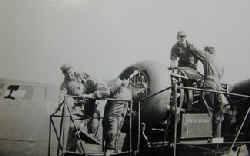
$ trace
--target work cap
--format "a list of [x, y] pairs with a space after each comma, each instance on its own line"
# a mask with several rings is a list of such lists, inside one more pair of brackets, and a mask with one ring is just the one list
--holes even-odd
[[73, 68], [71, 65], [67, 64], [63, 64], [60, 68], [63, 73], [64, 73]]
[[183, 37], [181, 36], [186, 37], [187, 36], [185, 32], [183, 31], [178, 31], [177, 34], [177, 36]]
[[212, 54], [216, 53], [215, 52], [215, 47], [211, 46], [206, 46], [205, 45], [204, 50]]

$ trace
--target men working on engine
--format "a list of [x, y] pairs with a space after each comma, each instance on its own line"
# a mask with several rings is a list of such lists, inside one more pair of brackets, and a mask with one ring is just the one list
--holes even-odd
[[[204, 51], [194, 50], [196, 51], [191, 51], [192, 54], [202, 62], [204, 69], [204, 88], [207, 89], [218, 90], [222, 90], [220, 80], [223, 74], [223, 70], [219, 65], [217, 61], [216, 56], [215, 48], [210, 46], [204, 47]], [[216, 137], [221, 137], [221, 123], [223, 119], [223, 109], [224, 105], [228, 103], [228, 102], [224, 94], [219, 94], [208, 92], [204, 92], [204, 95], [205, 99], [210, 106], [215, 109], [214, 114], [214, 131], [217, 132], [213, 135]]]
[[[187, 35], [183, 31], [179, 31], [178, 33], [177, 31], [177, 43], [173, 46], [171, 50], [170, 61], [170, 68], [173, 69], [177, 67], [178, 67], [179, 70], [187, 76], [188, 80], [184, 80], [184, 85], [187, 86], [193, 86], [193, 82], [197, 82], [202, 79], [201, 75], [197, 70], [197, 64], [198, 60], [197, 59], [191, 52], [192, 51], [196, 51], [196, 48], [186, 40]], [[188, 111], [190, 110], [192, 105], [193, 99], [193, 91], [191, 90], [186, 90], [187, 95], [188, 99], [187, 97], [188, 102], [187, 103], [187, 107]]]
[[[116, 145], [119, 135], [121, 127], [122, 127], [124, 118], [126, 114], [129, 102], [132, 98], [132, 91], [128, 88], [129, 80], [123, 79], [118, 78], [114, 80], [109, 82], [108, 85], [104, 84], [99, 84], [94, 81], [85, 73], [81, 74], [74, 71], [73, 67], [66, 65], [61, 66], [61, 70], [64, 75], [64, 81], [61, 86], [61, 90], [63, 95], [77, 96], [89, 99], [84, 105], [84, 113], [82, 114], [88, 115], [92, 117], [97, 114], [95, 100], [98, 98], [110, 97], [115, 100], [108, 100], [106, 105], [104, 109], [104, 113], [103, 126], [104, 132], [103, 136], [106, 144], [105, 149], [105, 155], [108, 155], [116, 149]], [[79, 144], [79, 140], [75, 135], [75, 129], [72, 125], [69, 130], [68, 142], [67, 146], [67, 150], [74, 151], [78, 148]], [[96, 127], [92, 126], [88, 126], [88, 132], [95, 133]], [[78, 107], [73, 106], [72, 112], [74, 112], [74, 109]], [[94, 122], [92, 125], [96, 125]]]
[[110, 97], [114, 99], [115, 100], [108, 100], [105, 107], [104, 112], [103, 127], [104, 131], [105, 149], [105, 156], [108, 156], [117, 149], [117, 143], [121, 128], [122, 128], [124, 120], [128, 107], [129, 103], [132, 99], [132, 93], [128, 86], [129, 86], [129, 80], [121, 78], [117, 78], [117, 79], [110, 81], [108, 85], [110, 89]]

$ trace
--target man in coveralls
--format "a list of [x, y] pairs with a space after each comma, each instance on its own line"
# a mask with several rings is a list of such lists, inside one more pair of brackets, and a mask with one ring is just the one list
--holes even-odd
[[[192, 51], [196, 51], [196, 48], [186, 40], [187, 36], [185, 32], [181, 31], [180, 31], [178, 32], [177, 33], [177, 43], [175, 43], [171, 50], [170, 61], [170, 69], [175, 69], [177, 66], [181, 73], [182, 73], [186, 75], [188, 79], [189, 80], [184, 80], [184, 86], [191, 87], [193, 87], [194, 82], [197, 82], [201, 80], [202, 79], [201, 75], [197, 70], [197, 64], [198, 60], [197, 59], [191, 52]], [[191, 90], [186, 90], [187, 100], [187, 109], [190, 110], [192, 106], [193, 98], [193, 91]]]
[[[90, 135], [93, 134], [97, 134], [98, 126], [99, 125], [95, 122], [100, 122], [97, 120], [99, 120], [96, 103], [96, 98], [97, 98], [102, 95], [98, 92], [98, 86], [100, 86], [100, 84], [95, 81], [96, 80], [91, 79], [89, 75], [85, 73], [79, 73], [75, 71], [74, 70], [72, 66], [68, 65], [64, 65], [60, 68], [64, 76], [64, 80], [60, 87], [61, 93], [63, 96], [67, 95], [71, 96], [75, 96], [73, 99], [69, 97], [65, 99], [68, 104], [69, 104], [73, 101], [77, 101], [77, 98], [86, 98], [81, 102], [72, 102], [74, 103], [72, 107], [72, 114], [74, 118], [80, 117], [87, 118], [88, 118], [87, 129], [87, 130]], [[66, 145], [67, 150], [72, 151], [80, 150], [79, 147], [79, 138], [76, 137], [76, 131], [75, 127], [72, 125], [69, 129], [68, 135], [67, 146]], [[78, 127], [76, 127], [78, 129], [84, 128], [84, 123], [82, 119], [78, 119], [80, 120], [74, 120], [74, 121]]]
[[115, 100], [109, 100], [106, 105], [104, 109], [104, 113], [103, 126], [104, 130], [105, 150], [105, 156], [108, 156], [116, 150], [118, 138], [120, 133], [120, 131], [123, 125], [125, 115], [126, 115], [129, 103], [132, 99], [132, 93], [128, 86], [129, 86], [129, 81], [125, 79], [123, 79], [117, 78], [117, 79], [110, 81], [108, 87], [109, 85], [110, 91], [110, 97], [114, 99]]
[[[205, 89], [209, 89], [221, 91], [222, 87], [220, 81], [223, 74], [223, 68], [220, 67], [218, 61], [216, 57], [216, 53], [215, 48], [211, 46], [204, 47], [204, 51], [194, 50], [196, 51], [191, 51], [194, 56], [202, 62], [204, 69], [204, 87]], [[213, 119], [214, 117], [213, 127], [215, 134], [214, 132], [214, 137], [221, 137], [221, 124], [223, 120], [223, 109], [226, 104], [228, 104], [228, 102], [224, 94], [213, 93], [209, 92], [204, 92], [203, 95], [208, 104], [213, 108], [214, 108]]]

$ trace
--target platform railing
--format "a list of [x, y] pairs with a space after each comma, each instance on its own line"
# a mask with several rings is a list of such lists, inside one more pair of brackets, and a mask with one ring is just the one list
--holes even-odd
[[[171, 74], [171, 82], [172, 82], [171, 86], [165, 88], [142, 99], [141, 100], [142, 102], [149, 99], [154, 97], [162, 93], [171, 89], [173, 98], [173, 100], [171, 104], [171, 108], [174, 113], [174, 119], [175, 117], [174, 124], [174, 138], [172, 146], [173, 148], [173, 155], [176, 156], [177, 144], [177, 129], [180, 116], [180, 113], [182, 109], [182, 105], [180, 104], [178, 104], [178, 102], [177, 97], [178, 99], [177, 91], [185, 89], [186, 90], [190, 90], [203, 92], [207, 92], [219, 94], [223, 94], [227, 96], [234, 96], [244, 98], [250, 98], [250, 96], [248, 95], [241, 94], [237, 93], [231, 93], [227, 91], [221, 90], [216, 90], [208, 89], [193, 87], [187, 87], [178, 85], [178, 82], [182, 80], [180, 79], [188, 79], [187, 77], [176, 74]], [[242, 129], [250, 112], [250, 106], [247, 110], [243, 120], [237, 132], [233, 141], [234, 142], [225, 142], [225, 144], [231, 144], [230, 149], [233, 149], [236, 143], [238, 144], [247, 143], [248, 143], [249, 145], [250, 141], [243, 141], [237, 142], [237, 140]]]
[[[241, 94], [235, 93], [229, 93], [228, 91], [216, 90], [200, 88], [192, 87], [178, 86], [176, 81], [176, 85], [175, 83], [170, 86], [163, 89], [144, 98], [139, 101], [139, 107], [138, 112], [139, 116], [138, 121], [138, 126], [140, 126], [140, 116], [141, 118], [140, 111], [140, 103], [155, 96], [171, 89], [173, 92], [174, 101], [171, 107], [174, 111], [175, 118], [174, 135], [174, 141], [173, 145], [174, 149], [174, 156], [176, 156], [177, 135], [177, 131], [178, 119], [177, 121], [180, 112], [178, 110], [182, 109], [178, 107], [177, 95], [177, 91], [178, 89], [182, 89], [198, 91], [202, 91], [220, 94], [223, 94], [229, 96], [235, 96], [245, 98], [250, 98], [250, 96], [248, 95]], [[49, 135], [49, 139], [48, 156], [50, 156], [50, 149], [52, 130], [52, 128], [54, 132], [58, 143], [57, 150], [57, 156], [60, 156], [60, 152], [62, 151], [64, 146], [61, 142], [62, 128], [62, 121], [61, 119], [59, 132], [55, 125], [54, 120], [52, 119], [57, 118], [70, 117], [72, 121], [73, 119], [69, 116], [73, 116], [72, 115], [66, 116], [63, 113], [68, 110], [69, 107], [66, 105], [65, 107], [65, 103], [63, 100], [63, 102], [59, 104], [57, 111], [56, 111], [50, 115], [50, 122], [49, 129], [50, 127]], [[246, 120], [248, 115], [250, 112], [250, 107], [249, 107], [239, 128], [233, 142], [232, 141], [231, 149], [233, 148], [236, 143], [243, 126], [244, 126]], [[132, 117], [133, 115], [131, 113], [129, 122], [130, 126], [130, 137], [129, 135], [130, 140], [129, 155], [132, 155], [134, 151], [133, 152], [132, 143]], [[139, 152], [140, 140], [140, 127], [138, 127], [138, 141], [137, 148], [136, 152]], [[132, 113], [133, 107], [133, 102], [130, 100], [126, 100], [130, 102], [131, 102], [130, 108]], [[107, 98], [103, 100], [116, 100], [120, 101], [118, 99]], [[61, 115], [60, 113], [58, 116], [58, 112], [61, 108], [59, 107], [62, 107]], [[250, 143], [248, 142], [243, 142], [246, 143]], [[229, 144], [228, 141], [227, 144]], [[172, 75], [175, 76], [177, 75]]]
[[[64, 118], [69, 118], [70, 122], [68, 126], [73, 125], [73, 127], [76, 131], [75, 135], [76, 135], [77, 139], [81, 140], [80, 132], [81, 134], [82, 130], [81, 132], [77, 127], [79, 127], [75, 122], [76, 119], [73, 116], [73, 114], [70, 107], [66, 101], [67, 98], [78, 98], [87, 99], [77, 96], [73, 96], [65, 95], [63, 100], [60, 104], [59, 102], [58, 108], [49, 116], [49, 135], [48, 152], [48, 156], [52, 155], [51, 154], [52, 136], [52, 132], [54, 133], [57, 144], [56, 156], [64, 156], [65, 153], [67, 153], [64, 137], [65, 137], [64, 126]], [[131, 156], [139, 149], [135, 150], [134, 150], [132, 146], [132, 140], [133, 133], [132, 129], [133, 113], [133, 101], [131, 100], [118, 99], [110, 98], [105, 98], [97, 100], [106, 100], [106, 102], [111, 101], [123, 101], [128, 102], [128, 109], [130, 110], [129, 119], [129, 150], [126, 152]], [[88, 154], [85, 145], [84, 140], [79, 142], [80, 144], [81, 152], [77, 154], [87, 156]], [[56, 118], [60, 118], [59, 125], [56, 125], [55, 120]], [[140, 123], [140, 117], [138, 120], [139, 120]], [[103, 140], [102, 143], [104, 142]], [[104, 148], [103, 151], [104, 153]]]
[[[196, 91], [213, 93], [216, 94], [223, 94], [227, 96], [234, 96], [244, 98], [250, 98], [250, 96], [248, 95], [241, 94], [237, 93], [229, 93], [227, 89], [227, 91], [221, 90], [206, 89], [202, 88], [191, 87], [179, 86], [177, 82], [184, 78], [185, 79], [187, 78], [185, 77], [181, 77], [178, 75], [171, 75], [173, 80], [172, 82], [172, 86], [171, 86], [173, 93], [173, 103], [172, 107], [176, 108], [175, 109], [174, 113], [175, 118], [174, 125], [174, 135], [173, 152], [173, 156], [176, 156], [177, 146], [177, 124], [178, 126], [180, 112], [177, 110], [178, 106], [177, 97], [177, 90], [179, 90], [183, 89]], [[240, 133], [243, 127], [250, 112], [250, 105], [247, 110], [243, 120], [241, 124], [240, 125], [239, 129], [238, 129], [234, 139], [231, 143], [230, 149], [231, 151], [234, 147], [236, 143]], [[244, 143], [250, 143], [249, 141], [245, 141]], [[206, 101], [204, 101], [205, 106], [206, 105]]]

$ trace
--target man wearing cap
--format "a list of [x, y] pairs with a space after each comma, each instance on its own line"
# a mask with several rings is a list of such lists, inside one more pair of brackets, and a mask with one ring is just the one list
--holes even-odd
[[[95, 81], [96, 80], [91, 79], [89, 75], [85, 73], [80, 73], [76, 72], [72, 66], [68, 65], [64, 65], [60, 68], [64, 76], [64, 80], [60, 87], [61, 93], [63, 96], [67, 95], [71, 96], [75, 96], [72, 98], [75, 99], [73, 103], [72, 110], [71, 110], [73, 115], [77, 117], [78, 116], [86, 118], [86, 117], [89, 118], [87, 125], [87, 129], [88, 133], [93, 134], [97, 134], [98, 127], [96, 126], [100, 125], [95, 123], [96, 122], [100, 122], [96, 120], [100, 118], [95, 116], [98, 114], [96, 102], [96, 98], [100, 98], [101, 94], [99, 93], [98, 88], [101, 85]], [[77, 139], [74, 133], [76, 131], [72, 124], [69, 130], [69, 132], [68, 141], [67, 150], [74, 151], [78, 148], [77, 143]], [[81, 119], [76, 121], [75, 121], [79, 127], [76, 128], [84, 128], [83, 124]], [[81, 97], [86, 98], [81, 102], [77, 102], [77, 97]], [[71, 97], [64, 99], [67, 101], [71, 101], [66, 99], [72, 99]]]
[[[61, 68], [60, 68], [64, 76], [64, 80], [60, 87], [60, 90], [66, 94], [74, 96], [79, 96], [83, 94], [85, 92], [92, 92], [96, 89], [96, 85], [94, 81], [89, 79], [91, 77], [86, 73], [79, 73], [75, 72], [73, 67], [65, 64], [66, 65], [61, 66]], [[94, 94], [88, 94], [90, 95], [84, 94], [84, 96], [89, 97], [89, 98], [94, 97]], [[86, 85], [87, 82], [89, 86]], [[86, 88], [87, 86], [88, 88], [88, 89]]]
[[90, 78], [90, 76], [86, 73], [80, 73], [76, 72], [72, 66], [68, 65], [64, 65], [60, 68], [64, 76], [64, 80], [62, 84], [61, 85], [60, 89], [63, 95], [78, 96], [85, 98], [87, 98], [84, 108], [86, 114], [84, 115], [88, 115], [91, 117], [94, 112], [95, 106], [95, 98], [97, 98], [97, 87], [98, 85], [96, 81]]
[[[206, 89], [219, 90], [217, 91], [222, 90], [222, 87], [220, 81], [223, 74], [223, 68], [219, 66], [218, 59], [217, 61], [215, 48], [211, 46], [206, 46], [203, 51], [191, 51], [193, 55], [199, 59], [202, 63], [204, 68], [204, 88]], [[228, 102], [224, 94], [217, 94], [209, 92], [204, 92], [203, 95], [204, 96], [207, 103], [215, 110], [214, 113], [215, 115], [213, 116], [214, 120], [214, 132], [215, 130], [214, 136], [217, 137], [221, 137], [221, 123], [223, 119], [223, 108]]]
[[[201, 75], [197, 70], [197, 64], [198, 60], [197, 59], [191, 52], [192, 51], [197, 51], [197, 50], [193, 45], [189, 43], [186, 39], [187, 36], [185, 32], [181, 31], [180, 31], [178, 32], [177, 33], [177, 43], [175, 44], [174, 45], [171, 50], [170, 61], [170, 69], [176, 69], [174, 68], [178, 67], [179, 71], [187, 76], [188, 80], [184, 80], [184, 85], [186, 86], [190, 86], [192, 87], [194, 82], [200, 81], [202, 79]], [[191, 90], [186, 90], [187, 96], [187, 109], [190, 110], [192, 105], [193, 99], [193, 91]]]
[[180, 67], [180, 69], [184, 70], [185, 74], [189, 77], [188, 78], [196, 80], [201, 79], [201, 77], [198, 71], [197, 70], [197, 64], [198, 60], [197, 59], [190, 51], [197, 51], [197, 49], [191, 44], [186, 40], [187, 35], [183, 31], [179, 31], [178, 33], [177, 31], [177, 43], [175, 44], [174, 45], [171, 50], [170, 61], [170, 66], [171, 68]]

